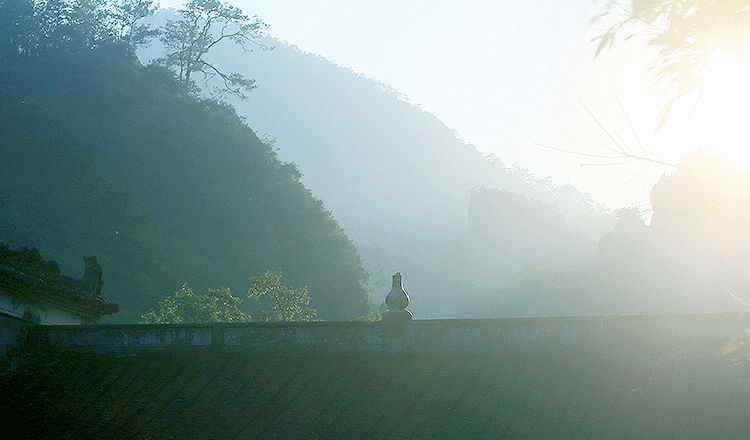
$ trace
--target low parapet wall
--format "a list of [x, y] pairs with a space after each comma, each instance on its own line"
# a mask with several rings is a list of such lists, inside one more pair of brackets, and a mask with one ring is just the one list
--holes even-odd
[[526, 318], [479, 320], [419, 320], [403, 322], [394, 327], [385, 322], [334, 322], [150, 325], [38, 326], [29, 330], [28, 343], [32, 346], [47, 345], [60, 346], [78, 350], [114, 354], [135, 354], [141, 352], [180, 350], [217, 350], [254, 353], [287, 351], [336, 354], [359, 353], [448, 354], [501, 354], [507, 352], [574, 351], [581, 350], [606, 351], [610, 350], [659, 351], [682, 350], [697, 346], [714, 347], [717, 352], [724, 346], [750, 336], [750, 316], [742, 314], [711, 315], [579, 317], [561, 318]]
[[334, 353], [355, 350], [379, 350], [383, 337], [379, 323], [355, 322], [310, 322], [306, 323], [271, 323], [155, 325], [37, 326], [30, 331], [28, 341], [31, 346], [50, 345], [101, 353], [126, 354], [149, 351], [204, 349], [223, 350], [242, 350], [250, 352], [263, 352], [283, 349], [290, 350]]
[[[41, 420], [63, 433], [54, 438], [102, 437], [102, 433], [116, 433], [117, 438], [372, 438], [447, 439], [462, 438], [609, 439], [747, 439], [750, 427], [746, 409], [750, 407], [750, 364], [743, 343], [750, 321], [741, 315], [406, 321], [400, 329], [383, 322], [262, 323], [211, 325], [143, 325], [71, 327], [34, 327], [29, 334], [30, 342], [117, 355], [90, 355], [61, 350], [38, 350], [38, 356], [29, 356], [12, 388], [7, 390], [9, 422], [32, 428]], [[331, 353], [333, 357], [303, 354], [292, 358], [284, 352]]]

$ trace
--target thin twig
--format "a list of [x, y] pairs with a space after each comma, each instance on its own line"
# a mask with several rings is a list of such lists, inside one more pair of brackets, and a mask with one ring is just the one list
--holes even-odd
[[540, 148], [559, 152], [574, 155], [591, 158], [606, 159], [617, 159], [622, 156], [601, 155], [603, 154], [588, 153], [565, 149], [557, 147], [539, 144], [537, 142], [536, 146]]
[[[673, 168], [677, 168], [678, 164], [646, 156], [633, 154], [626, 151], [620, 153], [616, 156], [611, 156], [596, 154], [564, 149], [547, 145], [535, 144], [540, 148], [567, 154], [590, 158], [603, 159], [628, 159], [648, 162], [662, 166], [665, 166]], [[619, 164], [621, 163], [614, 163], [612, 165]], [[608, 164], [600, 164], [604, 166]]]
[[634, 154], [630, 152], [616, 140], [612, 134], [583, 102], [580, 102], [580, 104], [597, 125], [613, 143], [621, 156], [630, 159], [648, 162], [668, 167], [677, 168], [678, 164], [658, 159], [644, 155]]
[[598, 163], [583, 163], [578, 165], [582, 168], [586, 167], [599, 166], [616, 166], [625, 165], [629, 163], [628, 161], [623, 161], [625, 162], [618, 162]]
[[630, 116], [625, 109], [619, 97], [617, 97], [616, 100], [621, 111], [629, 125], [631, 132], [639, 146], [639, 148], [642, 154], [648, 154], [648, 153], [637, 132], [634, 127], [633, 121]]
[[627, 154], [627, 152], [623, 146], [619, 144], [619, 143], [611, 133], [601, 122], [593, 113], [586, 104], [579, 100], [579, 104], [608, 138], [609, 138], [616, 148], [620, 154]]

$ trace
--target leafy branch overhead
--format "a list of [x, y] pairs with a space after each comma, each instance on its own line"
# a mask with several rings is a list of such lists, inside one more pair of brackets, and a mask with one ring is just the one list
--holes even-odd
[[604, 23], [603, 31], [592, 40], [597, 43], [595, 57], [613, 46], [618, 37], [628, 40], [637, 36], [645, 40], [648, 45], [657, 49], [654, 67], [657, 79], [667, 84], [670, 88], [671, 97], [665, 105], [659, 120], [659, 126], [663, 125], [677, 101], [701, 90], [703, 84], [702, 79], [707, 68], [712, 54], [719, 50], [732, 53], [742, 53], [750, 33], [750, 0], [611, 0], [606, 2], [602, 12], [592, 19], [592, 24]]
[[168, 21], [160, 37], [167, 53], [160, 61], [176, 74], [179, 82], [186, 90], [196, 90], [194, 75], [201, 74], [206, 84], [215, 79], [221, 84], [213, 90], [219, 95], [233, 95], [245, 99], [245, 93], [255, 88], [255, 81], [235, 72], [227, 72], [217, 65], [208, 61], [205, 57], [213, 48], [226, 43], [233, 43], [246, 52], [254, 48], [269, 49], [262, 42], [268, 28], [267, 24], [256, 16], [248, 16], [239, 8], [224, 4], [218, 0], [189, 0], [183, 9], [179, 10], [180, 19], [176, 21]]

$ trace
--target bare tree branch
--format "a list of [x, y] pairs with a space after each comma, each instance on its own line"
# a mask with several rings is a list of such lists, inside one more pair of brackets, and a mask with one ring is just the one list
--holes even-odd
[[630, 116], [624, 107], [620, 99], [618, 97], [616, 100], [618, 104], [620, 110], [627, 122], [631, 132], [635, 139], [639, 147], [641, 154], [648, 154], [646, 149], [640, 138], [640, 137], [635, 129], [633, 122]]
[[642, 153], [635, 153], [629, 150], [624, 143], [618, 140], [611, 131], [609, 131], [595, 114], [583, 102], [579, 102], [581, 106], [596, 125], [605, 135], [614, 147], [604, 147], [611, 154], [604, 154], [566, 149], [554, 146], [535, 144], [541, 148], [575, 156], [586, 158], [607, 160], [609, 162], [593, 163], [581, 163], [580, 167], [601, 166], [617, 166], [626, 164], [632, 161], [640, 161], [672, 168], [676, 168], [678, 164], [650, 156], [646, 153], [634, 128], [631, 121], [629, 122], [635, 136], [641, 146]]
[[246, 44], [254, 44], [263, 49], [267, 48], [258, 41], [264, 37], [268, 25], [256, 17], [249, 17], [236, 7], [224, 4], [219, 0], [189, 0], [184, 9], [180, 11], [182, 18], [176, 22], [170, 21], [166, 24], [161, 38], [168, 53], [160, 61], [175, 72], [181, 85], [190, 92], [197, 92], [198, 88], [192, 79], [192, 73], [202, 73], [205, 81], [209, 81], [213, 77], [218, 76], [223, 84], [217, 91], [222, 95], [227, 94], [245, 98], [243, 92], [255, 88], [255, 82], [237, 73], [226, 73], [219, 66], [206, 62], [204, 57], [215, 47], [227, 41], [231, 41], [246, 51]]
[[539, 147], [545, 149], [559, 152], [573, 155], [591, 158], [608, 159], [616, 159], [620, 156], [603, 155], [594, 153], [589, 153], [583, 152], [551, 146], [539, 144], [535, 144]]

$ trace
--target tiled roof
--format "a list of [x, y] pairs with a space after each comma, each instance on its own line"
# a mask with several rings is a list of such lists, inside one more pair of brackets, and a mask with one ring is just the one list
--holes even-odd
[[447, 356], [253, 356], [208, 352], [178, 353], [122, 358], [68, 353], [52, 362], [32, 364], [2, 392], [9, 398], [2, 414], [12, 416], [8, 432], [34, 433], [35, 438], [74, 436], [78, 438], [275, 439], [483, 439], [511, 438], [542, 439], [625, 438], [746, 438], [750, 428], [750, 390], [740, 368], [720, 360], [715, 353], [670, 353], [661, 358], [630, 356], [612, 351], [603, 356], [580, 353], [566, 357], [531, 354], [521, 357], [451, 355]]
[[22, 296], [43, 303], [52, 304], [65, 309], [73, 311], [87, 317], [94, 317], [105, 314], [111, 314], [117, 312], [117, 305], [105, 303], [95, 286], [90, 286], [85, 280], [68, 277], [61, 274], [58, 266], [55, 262], [44, 260], [36, 249], [20, 249], [16, 251], [0, 244], [0, 289], [10, 294]]

